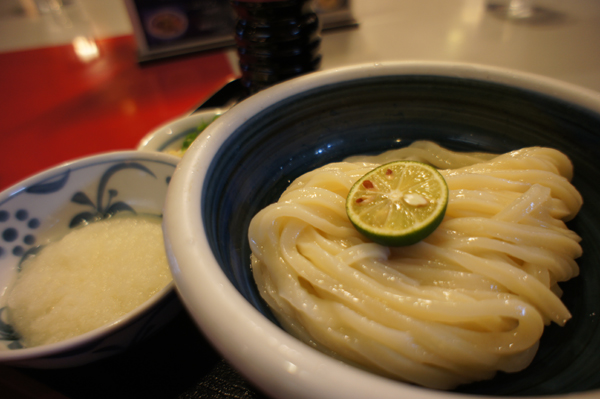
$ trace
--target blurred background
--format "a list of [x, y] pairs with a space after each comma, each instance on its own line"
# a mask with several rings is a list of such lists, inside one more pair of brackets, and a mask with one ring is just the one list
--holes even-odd
[[[240, 76], [233, 39], [233, 15], [228, 0], [3, 0], [0, 4], [0, 87], [3, 96], [0, 111], [0, 147], [6, 151], [0, 158], [0, 185], [3, 189], [40, 170], [72, 158], [108, 150], [134, 148], [143, 135], [162, 124], [187, 113], [230, 80]], [[595, 90], [600, 90], [600, 2], [595, 0], [393, 0], [315, 0], [314, 6], [323, 25], [320, 69], [328, 69], [356, 63], [373, 63], [391, 60], [432, 60], [469, 62], [509, 68], [547, 76]]]
[[[0, 5], [0, 163], [0, 189], [4, 189], [41, 170], [75, 158], [106, 151], [135, 148], [144, 135], [166, 122], [189, 114], [226, 83], [241, 76], [233, 34], [235, 17], [228, 0], [1, 0]], [[408, 60], [463, 62], [496, 66], [541, 75], [600, 92], [600, 0], [316, 0], [313, 5], [322, 23], [321, 71], [353, 64]], [[9, 369], [0, 369], [0, 383], [36, 388], [36, 381], [44, 382], [44, 396], [34, 395], [18, 397], [202, 397], [223, 388], [227, 397], [255, 397], [259, 395], [219, 359], [184, 314], [171, 328], [180, 334], [172, 349], [173, 364], [191, 364], [197, 355], [205, 361], [183, 371], [168, 364], [153, 364], [154, 356], [146, 354], [153, 341], [122, 357], [75, 371], [30, 371], [24, 375]], [[147, 383], [162, 373], [171, 384]], [[169, 339], [168, 331], [154, 340]]]

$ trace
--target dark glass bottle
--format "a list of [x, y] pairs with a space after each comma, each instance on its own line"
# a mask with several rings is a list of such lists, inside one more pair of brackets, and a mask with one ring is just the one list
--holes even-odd
[[277, 83], [305, 73], [317, 70], [321, 62], [320, 47], [320, 28], [317, 15], [312, 11], [309, 0], [232, 0], [231, 3], [237, 15], [237, 21], [235, 29], [235, 36], [242, 76], [241, 81], [251, 94]]

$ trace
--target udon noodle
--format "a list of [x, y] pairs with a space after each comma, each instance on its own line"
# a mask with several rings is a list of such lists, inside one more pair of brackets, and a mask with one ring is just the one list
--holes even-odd
[[[450, 389], [461, 384], [492, 378], [497, 371], [516, 372], [528, 366], [536, 352], [544, 327], [552, 322], [562, 325], [572, 316], [560, 299], [561, 291], [557, 284], [579, 274], [575, 259], [581, 255], [580, 238], [566, 227], [565, 222], [577, 215], [582, 203], [581, 196], [571, 183], [573, 165], [565, 155], [555, 149], [534, 147], [499, 155], [451, 152], [430, 142], [418, 142], [408, 147], [376, 156], [355, 157], [319, 168], [296, 179], [276, 202], [254, 216], [249, 229], [253, 274], [260, 293], [284, 329], [308, 344], [334, 357], [385, 376], [433, 388]], [[429, 163], [440, 169], [449, 187], [450, 197], [445, 217], [439, 228], [423, 241], [409, 247], [387, 248], [371, 242], [356, 231], [345, 214], [345, 198], [354, 182], [379, 164], [397, 159], [412, 159]]]

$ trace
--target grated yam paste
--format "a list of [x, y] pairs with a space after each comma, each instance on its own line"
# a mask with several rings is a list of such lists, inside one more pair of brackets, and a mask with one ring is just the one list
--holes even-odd
[[167, 285], [172, 280], [165, 252], [160, 217], [125, 216], [102, 220], [71, 232], [61, 239], [46, 246], [35, 256], [25, 260], [7, 300], [9, 321], [21, 337], [22, 344], [27, 347], [53, 343], [77, 336], [114, 321], [142, 304]]

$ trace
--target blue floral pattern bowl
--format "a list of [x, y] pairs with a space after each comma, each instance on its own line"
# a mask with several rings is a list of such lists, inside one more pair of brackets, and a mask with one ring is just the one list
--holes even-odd
[[111, 324], [74, 338], [53, 344], [30, 348], [23, 348], [17, 335], [7, 322], [4, 310], [7, 289], [19, 270], [21, 261], [50, 241], [61, 237], [77, 226], [121, 212], [140, 214], [151, 214], [161, 216], [167, 188], [179, 158], [165, 154], [134, 151], [124, 151], [97, 155], [72, 161], [40, 173], [0, 193], [0, 288], [4, 294], [0, 298], [0, 363], [18, 366], [48, 368], [76, 366], [103, 358], [120, 352], [151, 334], [175, 315], [180, 307], [171, 284], [140, 307]]
[[[429, 399], [501, 396], [544, 396], [588, 398], [600, 396], [600, 294], [600, 250], [600, 207], [598, 155], [600, 151], [600, 94], [538, 76], [482, 66], [447, 63], [403, 62], [356, 66], [310, 74], [270, 88], [239, 103], [213, 123], [186, 153], [173, 177], [166, 201], [164, 230], [177, 288], [188, 310], [210, 340], [228, 360], [262, 390], [274, 397], [410, 398]], [[525, 371], [508, 375], [500, 374], [493, 380], [469, 385], [450, 393], [419, 388], [377, 376], [335, 361], [290, 336], [279, 327], [257, 291], [251, 274], [247, 233], [250, 220], [260, 209], [275, 201], [294, 178], [317, 167], [355, 154], [376, 153], [410, 144], [414, 140], [432, 140], [455, 150], [503, 152], [527, 146], [551, 146], [564, 152], [574, 161], [575, 185], [583, 195], [585, 205], [570, 227], [583, 237], [584, 256], [578, 260], [582, 275], [564, 285], [564, 300], [574, 317], [564, 328], [550, 326], [543, 337], [537, 357]]]

